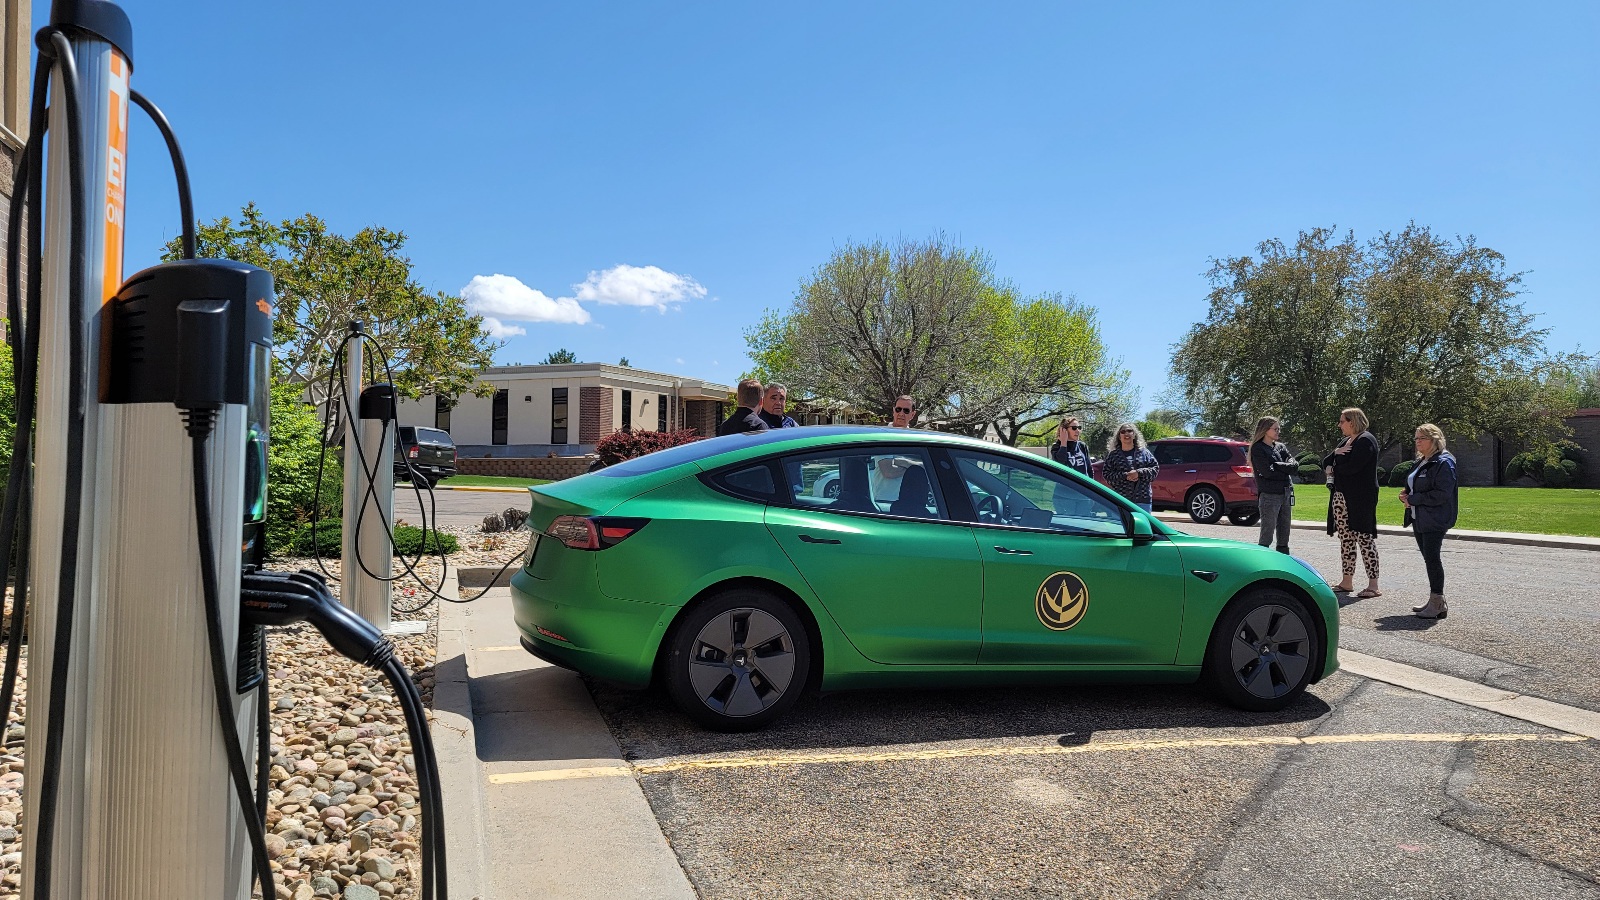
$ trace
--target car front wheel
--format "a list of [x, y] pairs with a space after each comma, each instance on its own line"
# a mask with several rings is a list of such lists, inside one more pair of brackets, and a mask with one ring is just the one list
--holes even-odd
[[1304, 692], [1321, 663], [1321, 650], [1312, 616], [1300, 599], [1279, 588], [1260, 588], [1238, 597], [1225, 608], [1212, 635], [1203, 667], [1203, 679], [1212, 691], [1231, 706], [1252, 711], [1275, 711], [1286, 707]]
[[1222, 495], [1213, 487], [1201, 487], [1190, 494], [1186, 504], [1187, 510], [1193, 520], [1202, 524], [1215, 524], [1223, 515], [1224, 503]]
[[663, 675], [668, 695], [685, 714], [706, 728], [728, 732], [758, 730], [779, 718], [793, 706], [808, 681], [812, 654], [806, 630], [796, 613], [785, 603], [764, 591], [738, 588], [719, 595], [691, 610], [679, 621], [668, 640]]

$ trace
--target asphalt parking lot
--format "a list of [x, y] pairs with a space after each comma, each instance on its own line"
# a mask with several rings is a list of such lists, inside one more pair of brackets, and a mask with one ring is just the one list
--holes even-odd
[[[591, 692], [695, 892], [705, 898], [783, 897], [1600, 897], [1599, 742], [1341, 672], [1280, 714], [1260, 716], [1223, 707], [1194, 688], [1109, 686], [860, 692], [808, 698], [776, 726], [755, 734], [725, 735], [697, 729], [658, 695], [590, 684]], [[1342, 608], [1345, 648], [1591, 710], [1600, 710], [1598, 553], [1447, 542], [1451, 618], [1428, 626], [1408, 614], [1427, 594], [1420, 559], [1408, 538], [1381, 538], [1386, 595]], [[1294, 551], [1336, 579], [1337, 544], [1318, 531], [1296, 530]], [[1186, 530], [1248, 540], [1255, 529], [1183, 525]], [[509, 494], [468, 499], [488, 513], [505, 507]]]

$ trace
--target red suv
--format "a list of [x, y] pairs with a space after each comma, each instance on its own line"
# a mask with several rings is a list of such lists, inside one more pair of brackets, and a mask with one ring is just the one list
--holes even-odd
[[[1258, 492], [1249, 462], [1247, 443], [1219, 438], [1168, 438], [1150, 442], [1148, 446], [1160, 465], [1159, 474], [1152, 487], [1154, 509], [1159, 510], [1183, 510], [1199, 523], [1214, 524], [1226, 513], [1233, 525], [1254, 525], [1259, 519]], [[1096, 479], [1100, 478], [1100, 466], [1097, 462], [1094, 468]]]

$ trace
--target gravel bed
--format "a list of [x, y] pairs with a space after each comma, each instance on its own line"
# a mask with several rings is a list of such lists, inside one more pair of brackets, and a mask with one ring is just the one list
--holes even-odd
[[[268, 630], [272, 760], [267, 818], [268, 850], [276, 875], [275, 896], [285, 900], [407, 898], [419, 897], [421, 807], [403, 714], [383, 676], [340, 657], [309, 625]], [[24, 645], [13, 718], [0, 753], [0, 900], [20, 898], [22, 834], [27, 653]], [[398, 655], [431, 707], [438, 603], [407, 613], [429, 594], [409, 578], [394, 583], [395, 619], [429, 621], [425, 634], [392, 636]], [[524, 533], [485, 535], [473, 529], [445, 527], [461, 541], [462, 550], [449, 556], [451, 567], [498, 565], [527, 545]], [[440, 559], [435, 555], [414, 566], [431, 589], [440, 583]], [[269, 569], [318, 569], [315, 559], [272, 559]], [[335, 578], [340, 574], [339, 559], [323, 560], [322, 567]], [[11, 612], [8, 592], [4, 614]], [[339, 582], [329, 581], [336, 595]]]

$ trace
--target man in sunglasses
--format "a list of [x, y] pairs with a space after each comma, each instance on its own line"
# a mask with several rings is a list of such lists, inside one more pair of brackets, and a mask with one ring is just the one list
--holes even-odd
[[914, 401], [907, 394], [896, 398], [893, 408], [891, 427], [900, 428], [910, 428], [915, 412]]

